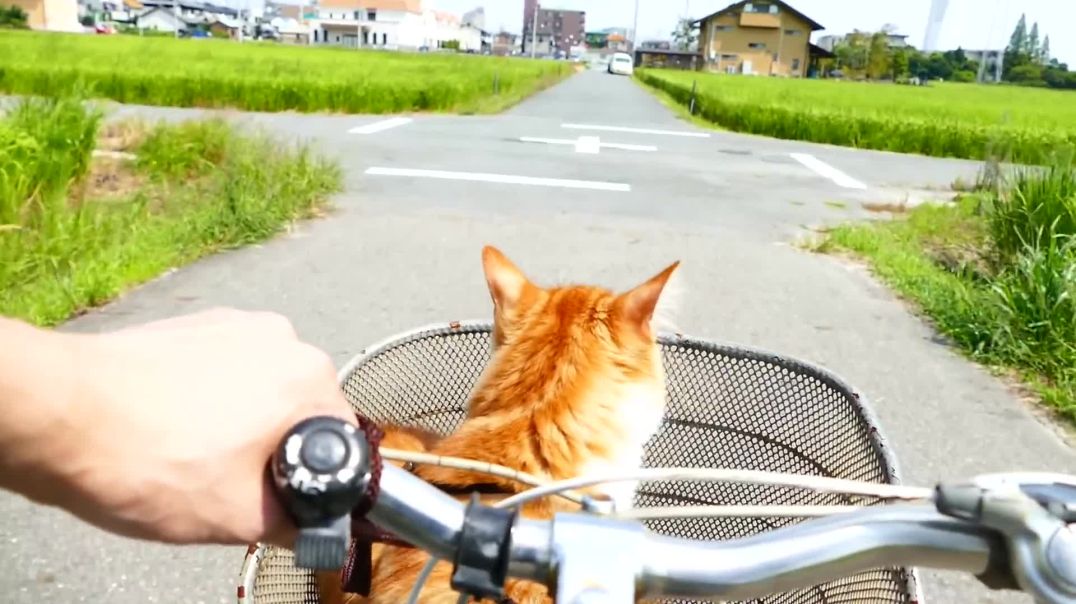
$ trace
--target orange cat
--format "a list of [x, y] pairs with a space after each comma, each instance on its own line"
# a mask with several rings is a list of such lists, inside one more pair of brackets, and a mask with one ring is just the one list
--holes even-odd
[[[578, 285], [545, 289], [534, 284], [497, 249], [484, 247], [482, 256], [484, 272], [494, 306], [493, 357], [477, 384], [469, 402], [468, 414], [457, 431], [440, 439], [404, 428], [386, 426], [384, 446], [500, 463], [551, 481], [595, 472], [630, 471], [641, 466], [644, 446], [659, 427], [666, 405], [664, 372], [652, 322], [657, 303], [678, 262], [631, 290], [619, 295], [598, 287]], [[321, 601], [326, 604], [398, 604], [406, 600], [428, 555], [421, 550], [376, 544], [373, 548], [371, 595], [367, 598], [342, 592], [338, 573], [321, 573], [318, 577]], [[469, 486], [494, 483], [506, 493], [483, 496], [490, 503], [526, 488], [516, 482], [481, 474], [428, 465], [415, 468], [412, 472], [444, 489], [464, 493]], [[455, 604], [459, 595], [450, 588], [451, 563], [441, 561], [430, 576], [419, 602]], [[544, 604], [552, 601], [545, 587], [529, 581], [508, 581], [505, 594], [516, 604]], [[522, 516], [547, 519], [557, 511], [579, 508], [560, 498], [545, 498], [522, 507]], [[618, 507], [631, 507], [636, 484], [616, 483], [594, 488], [593, 495], [611, 498]]]

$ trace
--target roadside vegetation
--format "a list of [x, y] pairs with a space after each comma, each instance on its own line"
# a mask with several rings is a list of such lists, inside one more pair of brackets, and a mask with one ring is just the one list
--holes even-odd
[[288, 222], [317, 212], [328, 196], [342, 185], [338, 168], [300, 147], [285, 147], [264, 136], [242, 132], [222, 120], [151, 124], [130, 121], [103, 125], [103, 116], [76, 96], [57, 98], [33, 98], [22, 101], [0, 116], [0, 314], [19, 317], [40, 325], [54, 325], [85, 309], [106, 302], [129, 287], [212, 252], [269, 238]]
[[373, 114], [414, 111], [484, 113], [499, 111], [575, 72], [567, 62], [454, 54], [385, 52], [335, 48], [314, 48], [265, 43], [207, 39], [191, 40], [161, 37], [65, 35], [0, 29], [0, 92], [29, 95], [53, 95], [80, 86], [89, 88], [94, 96], [127, 103], [191, 107], [226, 107], [257, 111], [324, 111]]
[[641, 82], [666, 93], [680, 103], [689, 106], [695, 89], [695, 114], [726, 129], [761, 135], [871, 149], [978, 160], [997, 155], [1018, 163], [1039, 163], [1058, 150], [1076, 148], [1076, 93], [1036, 88], [947, 83], [933, 83], [928, 86], [906, 86], [826, 80], [770, 78], [664, 70], [640, 69], [635, 73]]
[[970, 356], [985, 363], [1016, 370], [1051, 409], [1076, 423], [1076, 164], [1066, 158], [1043, 169], [1024, 169], [1002, 178], [989, 169], [975, 191], [962, 196], [954, 206], [919, 206], [896, 220], [839, 226], [821, 244], [819, 250], [851, 252], [867, 259], [878, 276], [920, 307], [942, 331]]

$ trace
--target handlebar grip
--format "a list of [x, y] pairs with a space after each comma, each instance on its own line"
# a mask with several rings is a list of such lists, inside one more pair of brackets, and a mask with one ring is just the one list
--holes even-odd
[[352, 424], [336, 417], [318, 416], [306, 419], [294, 426], [282, 439], [270, 463], [274, 483], [278, 497], [299, 528], [294, 550], [296, 567], [317, 570], [339, 569], [345, 562], [351, 536], [351, 511], [360, 503], [367, 492], [371, 478], [371, 451], [365, 435]]

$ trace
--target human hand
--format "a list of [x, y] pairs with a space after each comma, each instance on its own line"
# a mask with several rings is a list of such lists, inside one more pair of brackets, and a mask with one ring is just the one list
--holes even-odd
[[298, 422], [312, 415], [333, 415], [355, 424], [355, 415], [337, 385], [335, 370], [327, 354], [299, 341], [290, 322], [280, 315], [222, 309], [160, 321], [115, 332], [84, 337], [78, 355], [82, 364], [75, 417], [66, 452], [56, 459], [77, 500], [63, 506], [89, 522], [123, 535], [166, 542], [243, 544], [264, 541], [291, 547], [297, 530], [277, 500], [266, 467], [280, 439]]

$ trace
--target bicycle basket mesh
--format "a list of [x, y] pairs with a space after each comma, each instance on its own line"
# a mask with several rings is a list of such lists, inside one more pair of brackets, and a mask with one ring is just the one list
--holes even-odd
[[[832, 376], [816, 368], [783, 357], [664, 335], [661, 342], [668, 383], [669, 406], [663, 426], [647, 448], [646, 467], [718, 467], [799, 473], [883, 483], [897, 482], [894, 467], [859, 396]], [[490, 356], [489, 326], [479, 323], [431, 328], [411, 333], [363, 355], [341, 381], [346, 396], [357, 409], [373, 419], [416, 425], [443, 433], [451, 432], [465, 416], [463, 406]], [[862, 498], [767, 486], [676, 481], [643, 484], [635, 503], [640, 506], [688, 504], [874, 504]], [[908, 603], [915, 599], [909, 569], [878, 569], [801, 590], [777, 594], [751, 602], [773, 604]], [[290, 551], [268, 548], [254, 582], [255, 602], [317, 603], [316, 589], [310, 576], [292, 566]], [[797, 518], [690, 518], [647, 521], [650, 531], [693, 539], [722, 540], [743, 537], [801, 521]]]

